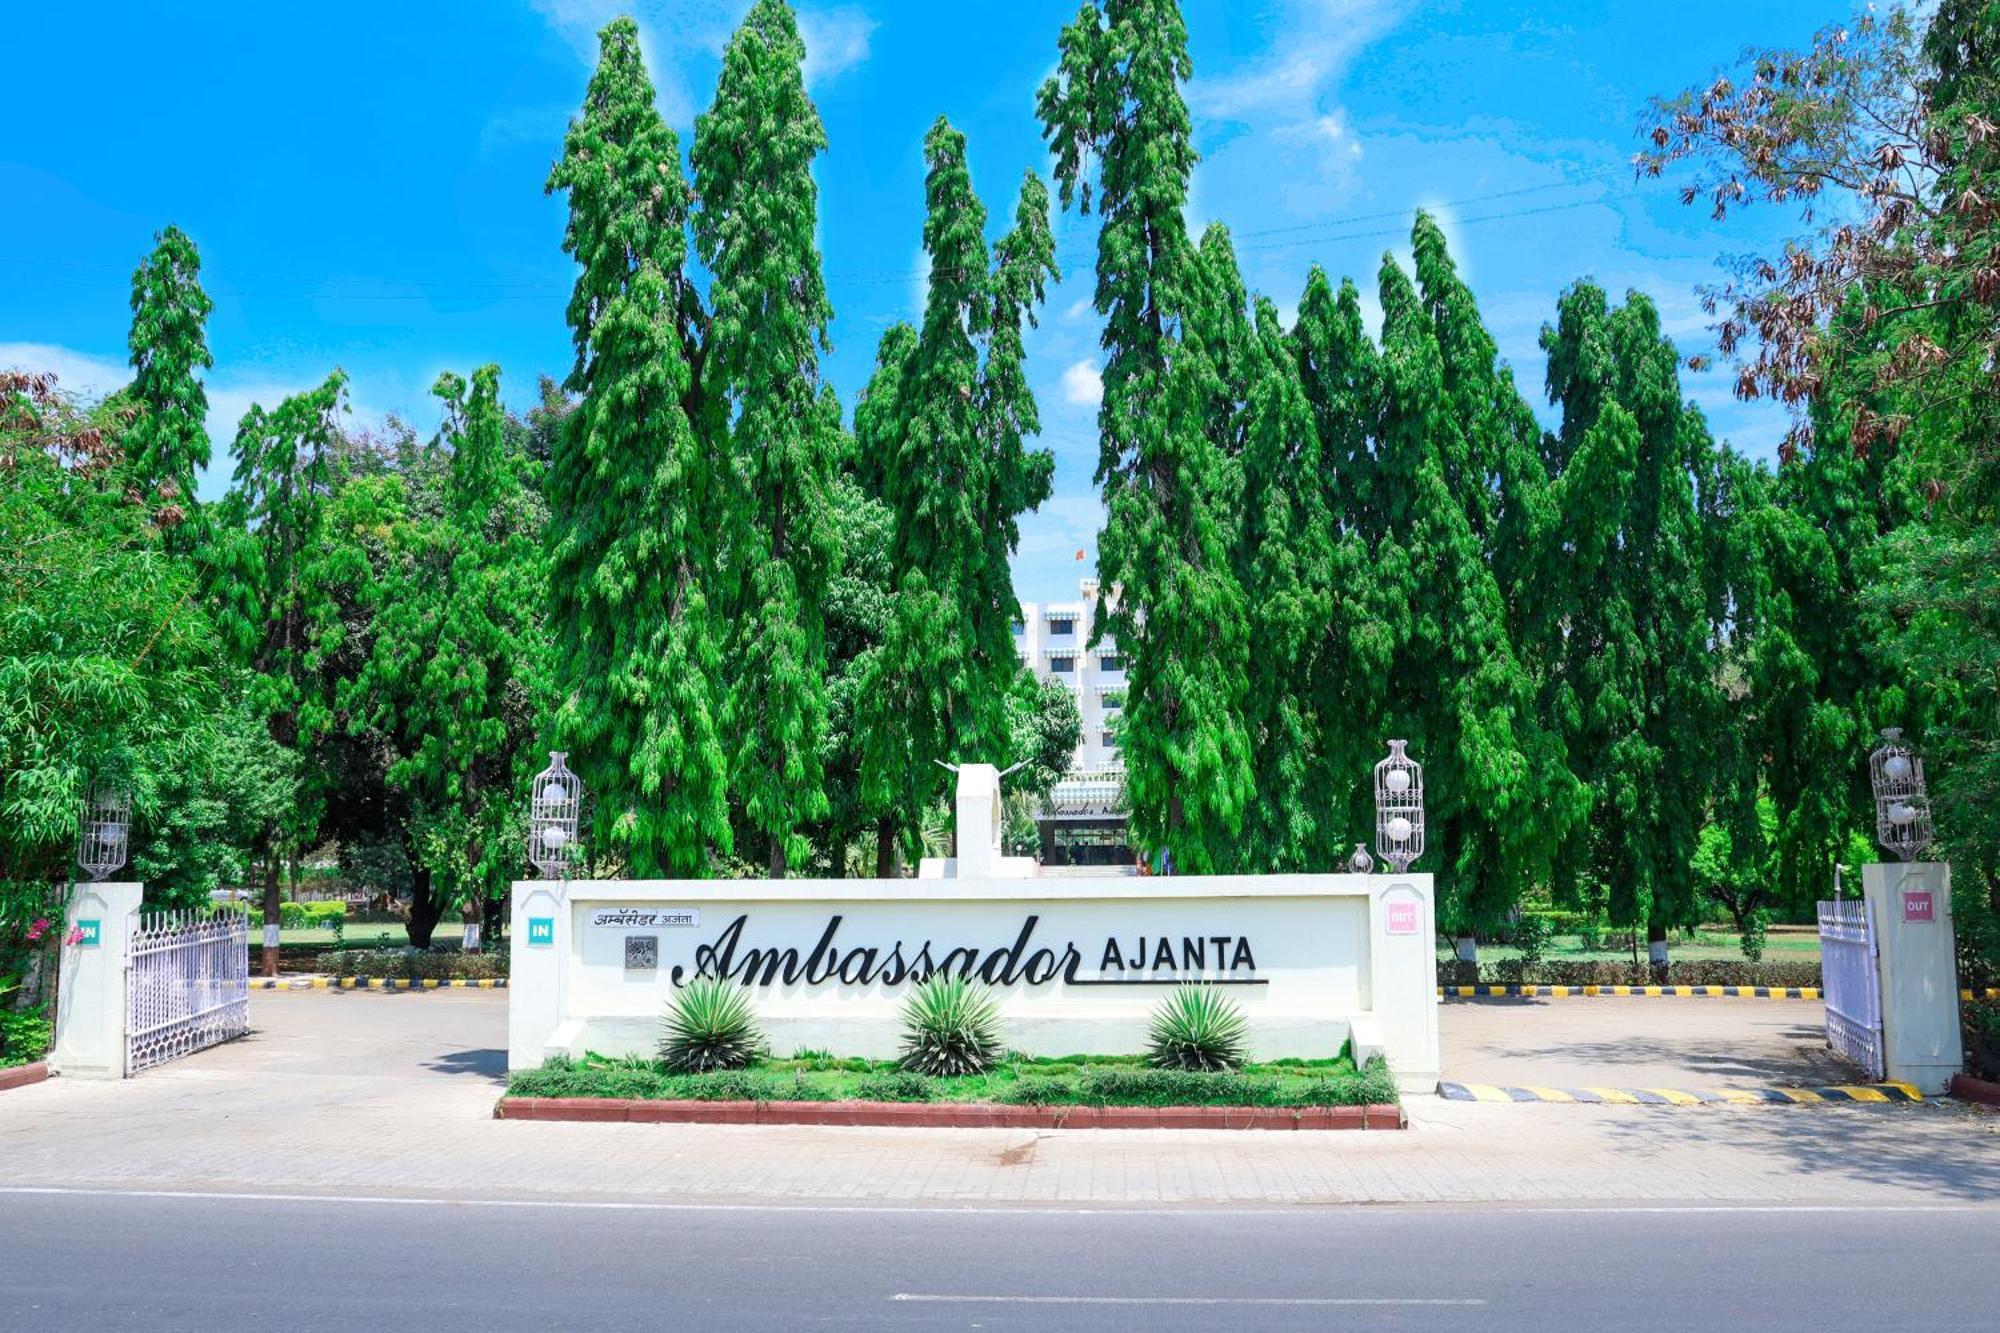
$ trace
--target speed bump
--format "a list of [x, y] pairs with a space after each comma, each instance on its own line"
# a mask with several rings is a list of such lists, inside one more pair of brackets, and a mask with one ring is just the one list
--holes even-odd
[[1833, 1103], [1918, 1103], [1925, 1099], [1913, 1085], [1898, 1082], [1864, 1085], [1687, 1090], [1667, 1088], [1559, 1088], [1532, 1086], [1520, 1087], [1440, 1081], [1437, 1095], [1446, 1100], [1504, 1103], [1545, 1103], [1680, 1106], [1727, 1104], [1803, 1105]]

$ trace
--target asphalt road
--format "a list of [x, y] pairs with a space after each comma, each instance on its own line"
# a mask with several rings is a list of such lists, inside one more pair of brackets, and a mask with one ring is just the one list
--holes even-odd
[[41, 1330], [420, 1327], [424, 1329], [925, 1328], [1010, 1329], [1536, 1329], [1906, 1329], [1984, 1326], [2000, 1286], [2000, 1211], [1990, 1207], [1725, 1209], [1303, 1208], [1222, 1211], [924, 1210], [188, 1197], [0, 1190], [0, 1327]]

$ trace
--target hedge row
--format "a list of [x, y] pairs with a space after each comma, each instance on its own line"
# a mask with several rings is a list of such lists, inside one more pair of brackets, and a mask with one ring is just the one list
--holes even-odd
[[401, 949], [354, 949], [322, 952], [316, 956], [314, 970], [329, 975], [417, 980], [488, 979], [506, 978], [509, 974], [509, 958], [505, 949], [466, 953], [455, 950], [405, 948]]
[[[285, 902], [280, 904], [280, 927], [285, 928], [302, 928], [345, 923], [347, 915], [346, 903], [339, 901], [317, 901], [313, 902]], [[240, 901], [221, 904], [221, 910], [233, 910], [246, 914], [252, 927], [260, 928], [265, 922], [262, 908]]]
[[1471, 964], [1454, 960], [1438, 963], [1438, 984], [1445, 986], [1493, 984], [1581, 985], [1720, 985], [1780, 987], [1820, 987], [1821, 973], [1818, 961], [1683, 960], [1670, 962], [1663, 970], [1643, 961], [1635, 964], [1629, 960], [1544, 960], [1528, 965], [1517, 959]]

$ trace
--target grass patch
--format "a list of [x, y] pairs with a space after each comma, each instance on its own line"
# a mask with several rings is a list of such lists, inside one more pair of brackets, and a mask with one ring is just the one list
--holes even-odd
[[1358, 1070], [1347, 1053], [1331, 1059], [1274, 1061], [1223, 1073], [1154, 1069], [1138, 1057], [1071, 1056], [1035, 1059], [1012, 1054], [982, 1074], [934, 1077], [899, 1068], [895, 1062], [835, 1058], [816, 1052], [803, 1058], [762, 1060], [746, 1069], [696, 1074], [675, 1073], [654, 1059], [588, 1054], [579, 1059], [554, 1058], [540, 1068], [511, 1075], [508, 1096], [554, 1098], [600, 1097], [650, 1100], [815, 1101], [850, 1100], [1066, 1106], [1201, 1106], [1316, 1107], [1398, 1103], [1394, 1079], [1379, 1056]]

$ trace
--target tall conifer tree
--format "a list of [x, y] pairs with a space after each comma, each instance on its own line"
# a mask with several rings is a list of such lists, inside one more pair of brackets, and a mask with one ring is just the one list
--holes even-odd
[[135, 411], [123, 444], [135, 478], [173, 550], [191, 551], [201, 538], [201, 525], [194, 476], [211, 461], [211, 445], [206, 429], [208, 399], [198, 372], [214, 366], [205, 338], [205, 323], [214, 305], [199, 283], [200, 257], [192, 241], [176, 227], [169, 226], [156, 237], [156, 247], [132, 276], [129, 359], [136, 375], [128, 391]]
[[1243, 710], [1248, 652], [1245, 600], [1230, 559], [1236, 538], [1225, 454], [1209, 435], [1217, 369], [1199, 338], [1189, 336], [1202, 281], [1183, 217], [1195, 154], [1182, 84], [1191, 74], [1185, 26], [1175, 0], [1108, 0], [1102, 9], [1087, 3], [1061, 36], [1059, 67], [1039, 92], [1038, 109], [1053, 151], [1063, 204], [1100, 210], [1095, 306], [1106, 319], [1098, 478], [1109, 514], [1099, 548], [1099, 572], [1107, 588], [1093, 634], [1113, 633], [1127, 662], [1125, 762], [1132, 829], [1141, 846], [1170, 854], [1176, 869], [1199, 873], [1233, 866], [1253, 779]]
[[703, 384], [726, 422], [734, 477], [727, 538], [732, 601], [727, 721], [734, 792], [749, 823], [768, 844], [770, 872], [778, 877], [808, 853], [803, 827], [828, 813], [820, 746], [827, 720], [824, 597], [837, 553], [828, 508], [838, 440], [817, 410], [820, 354], [831, 317], [816, 243], [817, 191], [810, 171], [827, 138], [802, 80], [805, 50], [792, 9], [781, 0], [757, 0], [725, 50], [714, 102], [697, 121], [692, 158], [700, 204], [694, 220], [699, 253], [713, 275]]
[[688, 195], [675, 136], [658, 115], [633, 21], [619, 18], [602, 32], [600, 61], [547, 188], [568, 192], [570, 217], [564, 245], [582, 267], [568, 308], [577, 358], [566, 385], [582, 399], [562, 424], [548, 476], [552, 627], [560, 702], [555, 729], [596, 800], [598, 846], [625, 858], [632, 874], [703, 875], [711, 846], [727, 847], [726, 768], [719, 732], [719, 665], [711, 599], [715, 555], [711, 507], [718, 492], [713, 457], [690, 423], [685, 403], [692, 387], [681, 324], [690, 299], [682, 272]]
[[1383, 399], [1377, 462], [1386, 526], [1377, 548], [1380, 567], [1399, 573], [1409, 608], [1408, 633], [1399, 647], [1389, 686], [1392, 724], [1424, 765], [1430, 830], [1427, 851], [1438, 878], [1440, 919], [1463, 934], [1499, 922], [1526, 886], [1549, 872], [1551, 818], [1566, 828], [1583, 798], [1562, 764], [1558, 738], [1537, 725], [1534, 684], [1513, 650], [1502, 596], [1470, 512], [1479, 501], [1453, 491], [1454, 469], [1464, 476], [1471, 455], [1466, 428], [1446, 389], [1444, 360], [1433, 321], [1405, 273], [1387, 256], [1381, 271]]
[[1716, 787], [1708, 737], [1722, 719], [1693, 482], [1714, 449], [1700, 414], [1680, 399], [1676, 358], [1650, 301], [1635, 292], [1614, 312], [1598, 287], [1583, 281], [1562, 295], [1557, 325], [1544, 327], [1551, 400], [1562, 406], [1562, 422], [1544, 452], [1562, 463], [1551, 501], [1556, 537], [1541, 570], [1559, 626], [1545, 627], [1542, 641], [1561, 644], [1551, 680], [1554, 716], [1563, 720], [1573, 764], [1595, 794], [1594, 814], [1556, 863], [1564, 879], [1587, 873], [1606, 894], [1615, 923], [1647, 926], [1656, 962], [1664, 962], [1667, 927], [1692, 923], [1698, 910], [1690, 866]]

